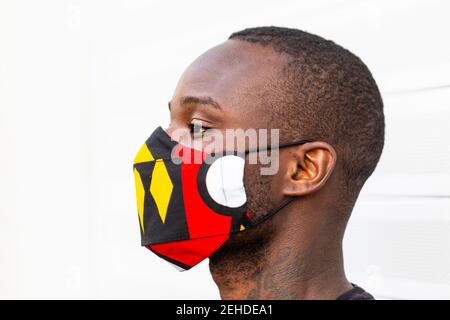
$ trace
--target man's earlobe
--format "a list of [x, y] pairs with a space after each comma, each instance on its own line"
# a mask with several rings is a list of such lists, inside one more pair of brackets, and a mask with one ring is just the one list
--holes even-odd
[[324, 186], [333, 171], [337, 157], [334, 148], [329, 144], [325, 142], [311, 142], [291, 149], [287, 161], [287, 172], [284, 183], [283, 192], [284, 196], [299, 196], [309, 194], [315, 192]]

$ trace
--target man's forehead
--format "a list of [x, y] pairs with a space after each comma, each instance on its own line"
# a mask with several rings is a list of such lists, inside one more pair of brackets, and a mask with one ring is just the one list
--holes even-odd
[[229, 105], [235, 103], [234, 99], [240, 99], [242, 95], [251, 96], [255, 94], [276, 77], [283, 62], [282, 57], [270, 47], [237, 40], [229, 40], [209, 50], [196, 59], [186, 70], [179, 81], [173, 98], [184, 96], [210, 96], [217, 100], [222, 104]]
[[193, 68], [201, 68], [206, 67], [216, 69], [234, 67], [232, 68], [251, 69], [264, 67], [267, 68], [273, 67], [279, 63], [280, 56], [272, 47], [238, 40], [229, 40], [212, 48], [201, 55], [194, 61], [188, 69]]

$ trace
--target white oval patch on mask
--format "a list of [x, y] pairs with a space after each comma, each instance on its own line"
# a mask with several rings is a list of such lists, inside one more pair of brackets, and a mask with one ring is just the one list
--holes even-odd
[[240, 157], [232, 155], [228, 155], [219, 158], [212, 163], [207, 172], [206, 177], [206, 185], [209, 194], [214, 201], [224, 206], [235, 208], [239, 207], [245, 204], [247, 200], [243, 181], [245, 160]]

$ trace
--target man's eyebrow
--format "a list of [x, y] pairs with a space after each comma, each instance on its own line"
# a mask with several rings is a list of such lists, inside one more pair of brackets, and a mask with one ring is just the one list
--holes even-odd
[[202, 96], [198, 97], [194, 96], [184, 96], [180, 98], [180, 104], [188, 104], [192, 103], [204, 105], [209, 105], [221, 111], [223, 111], [219, 103], [209, 96]]

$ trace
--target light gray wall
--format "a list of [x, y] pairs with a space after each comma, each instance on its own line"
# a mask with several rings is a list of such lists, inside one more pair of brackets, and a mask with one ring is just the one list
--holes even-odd
[[140, 246], [131, 163], [138, 148], [156, 126], [168, 124], [167, 102], [182, 71], [199, 54], [226, 39], [231, 32], [250, 26], [273, 25], [295, 27], [330, 38], [359, 55], [373, 72], [384, 97], [387, 126], [386, 145], [379, 167], [364, 189], [353, 214], [345, 241], [346, 266], [350, 279], [382, 298], [450, 298], [450, 128], [450, 47], [448, 39], [450, 3], [445, 1], [238, 1], [214, 2], [210, 1], [76, 0], [0, 1], [0, 298], [218, 298], [218, 292], [210, 277], [206, 262], [187, 273], [178, 273]]

